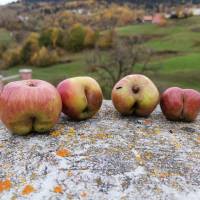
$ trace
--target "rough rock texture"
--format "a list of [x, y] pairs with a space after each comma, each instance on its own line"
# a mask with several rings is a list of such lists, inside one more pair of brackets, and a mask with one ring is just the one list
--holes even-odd
[[27, 137], [12, 136], [1, 124], [0, 129], [0, 199], [3, 200], [15, 199], [20, 200], [25, 199], [36, 200], [79, 199], [107, 199], [112, 200], [119, 199], [124, 200], [129, 199], [133, 200], [147, 199], [149, 200], [160, 199], [200, 200], [200, 117], [193, 123], [168, 122], [158, 109], [148, 118], [121, 117], [114, 109], [110, 101], [105, 101], [100, 113], [90, 120], [79, 122], [70, 121], [64, 117], [61, 118], [60, 122], [50, 134], [41, 135], [33, 134]]

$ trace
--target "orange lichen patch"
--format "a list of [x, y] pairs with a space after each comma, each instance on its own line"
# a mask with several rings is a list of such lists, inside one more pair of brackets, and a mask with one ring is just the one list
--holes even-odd
[[56, 153], [57, 156], [63, 157], [67, 157], [71, 156], [71, 152], [69, 150], [65, 149], [59, 149]]
[[35, 191], [34, 187], [30, 185], [26, 185], [22, 191], [22, 195], [29, 195], [31, 193]]
[[61, 135], [61, 131], [59, 130], [54, 130], [56, 131], [52, 131], [50, 134], [51, 136], [56, 137], [60, 136]]
[[170, 176], [172, 175], [168, 172], [163, 172], [158, 174], [160, 178], [165, 178]]
[[180, 176], [180, 174], [168, 172], [159, 172], [158, 170], [154, 169], [152, 175], [158, 177], [162, 179], [172, 176]]
[[200, 136], [198, 137], [197, 138], [197, 142], [200, 143]]
[[55, 186], [53, 191], [56, 193], [62, 193], [63, 191], [62, 186], [58, 185], [56, 187]]
[[11, 187], [11, 181], [7, 179], [4, 181], [0, 181], [0, 192], [4, 192], [2, 191], [9, 190]]
[[80, 195], [82, 198], [87, 198], [88, 194], [87, 192], [81, 192]]
[[144, 123], [142, 124], [147, 125], [149, 125], [153, 122], [151, 121], [153, 120], [148, 119], [144, 120]]

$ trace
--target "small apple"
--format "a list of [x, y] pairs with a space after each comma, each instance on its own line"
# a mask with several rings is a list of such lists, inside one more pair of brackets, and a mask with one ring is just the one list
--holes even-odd
[[171, 87], [172, 88], [168, 88], [166, 91], [165, 90], [161, 96], [161, 100], [160, 105], [164, 115], [165, 115], [167, 119], [177, 121], [185, 121], [190, 122], [195, 120], [197, 116], [200, 111], [200, 94], [198, 91], [191, 89], [183, 89], [176, 87]]
[[55, 87], [49, 83], [45, 81], [39, 80], [33, 80], [29, 79], [31, 80], [27, 80], [11, 82], [4, 86], [3, 90], [0, 96], [0, 117], [2, 121], [9, 130], [15, 134], [22, 135], [26, 135], [32, 131], [41, 132], [46, 132], [54, 126], [58, 119], [62, 109], [62, 105], [61, 98]]
[[159, 92], [157, 88], [151, 80], [147, 77], [143, 75], [137, 74], [133, 75], [129, 75], [121, 79], [114, 87], [112, 91], [112, 101], [115, 107], [121, 114], [126, 115], [130, 115], [134, 114], [138, 116], [145, 117], [149, 115], [154, 110], [157, 105], [159, 101]]
[[93, 78], [89, 77], [74, 77], [65, 80], [60, 83], [57, 87], [58, 90], [61, 96], [62, 101], [63, 105], [63, 113], [64, 113], [71, 118], [75, 120], [81, 120], [90, 118], [97, 113], [100, 108], [102, 104], [103, 97], [101, 89], [98, 83]]

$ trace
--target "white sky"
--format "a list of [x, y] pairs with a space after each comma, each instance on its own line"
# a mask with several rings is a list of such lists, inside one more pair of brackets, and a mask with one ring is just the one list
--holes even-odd
[[16, 0], [0, 0], [0, 5], [3, 5], [14, 1], [18, 1]]

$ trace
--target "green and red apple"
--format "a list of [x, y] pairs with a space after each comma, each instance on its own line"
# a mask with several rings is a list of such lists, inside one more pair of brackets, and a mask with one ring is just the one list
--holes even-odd
[[15, 134], [22, 135], [26, 135], [31, 132], [34, 131], [41, 133], [50, 130], [54, 126], [58, 119], [60, 115], [62, 109], [62, 105], [61, 98], [58, 92], [54, 86], [49, 83], [45, 81], [39, 80], [33, 80], [29, 80], [17, 81], [9, 83], [5, 85], [1, 94], [0, 95], [0, 119], [11, 132]]
[[167, 119], [177, 121], [185, 121], [190, 122], [195, 120], [197, 116], [200, 111], [200, 94], [198, 91], [191, 89], [182, 89], [178, 87], [172, 87], [165, 90], [161, 96], [161, 99], [160, 104], [164, 115], [165, 115]]
[[126, 115], [135, 115], [143, 117], [150, 115], [155, 108], [159, 102], [159, 92], [157, 88], [153, 82], [147, 77], [143, 75], [137, 74], [133, 74], [135, 75], [129, 75], [123, 78], [118, 82], [117, 82], [112, 91], [112, 101], [114, 106], [121, 114]]
[[75, 77], [64, 80], [60, 83], [57, 87], [59, 93], [60, 93], [62, 101], [63, 107], [63, 113], [75, 120], [82, 120], [90, 118], [97, 113], [100, 108], [101, 107], [103, 98], [102, 91], [97, 81], [90, 77]]

